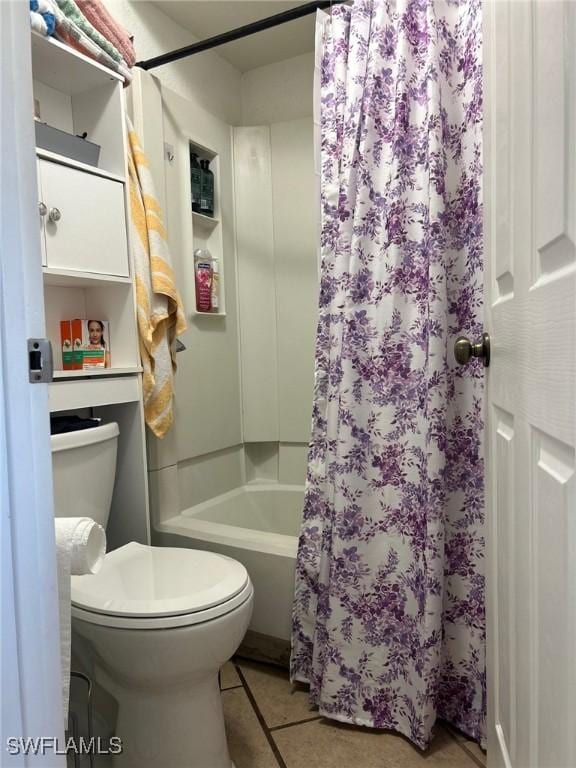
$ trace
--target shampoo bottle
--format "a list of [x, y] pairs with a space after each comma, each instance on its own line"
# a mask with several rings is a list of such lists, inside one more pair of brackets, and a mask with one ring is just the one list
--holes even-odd
[[209, 169], [209, 160], [201, 160], [201, 188], [200, 211], [202, 214], [213, 217], [214, 215], [214, 175]]
[[192, 210], [196, 212], [200, 212], [201, 184], [201, 180], [202, 170], [196, 153], [191, 153], [190, 158], [191, 180]]

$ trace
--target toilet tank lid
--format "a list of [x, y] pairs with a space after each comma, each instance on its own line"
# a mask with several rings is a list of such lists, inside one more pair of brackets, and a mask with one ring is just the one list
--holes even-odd
[[118, 425], [114, 422], [110, 422], [99, 426], [87, 429], [55, 434], [51, 436], [51, 444], [52, 452], [55, 452], [73, 449], [117, 438], [119, 431]]

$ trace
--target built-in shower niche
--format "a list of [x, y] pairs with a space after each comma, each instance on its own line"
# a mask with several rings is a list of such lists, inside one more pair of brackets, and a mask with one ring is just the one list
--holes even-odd
[[[226, 315], [224, 266], [222, 236], [222, 226], [220, 196], [220, 164], [218, 154], [211, 150], [190, 140], [189, 149], [190, 207], [192, 212], [192, 236], [194, 253], [198, 249], [208, 250], [213, 258], [217, 262], [218, 274], [218, 308], [211, 311], [201, 311], [197, 309], [195, 281], [192, 281], [193, 291], [193, 300], [192, 314], [199, 316], [216, 317], [222, 317]], [[192, 190], [193, 155], [197, 156], [199, 162], [207, 160], [214, 179], [214, 212], [213, 216], [194, 210]]]

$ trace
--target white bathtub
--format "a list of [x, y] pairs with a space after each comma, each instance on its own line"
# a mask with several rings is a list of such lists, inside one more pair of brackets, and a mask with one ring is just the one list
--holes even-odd
[[167, 545], [209, 550], [227, 555], [243, 563], [248, 570], [255, 589], [254, 611], [250, 628], [253, 632], [289, 642], [297, 544], [303, 506], [304, 490], [302, 486], [271, 484], [249, 484], [185, 510], [180, 514], [157, 525], [158, 542]]

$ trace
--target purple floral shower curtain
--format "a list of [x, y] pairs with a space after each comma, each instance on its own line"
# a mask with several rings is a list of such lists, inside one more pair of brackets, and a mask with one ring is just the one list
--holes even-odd
[[325, 716], [355, 724], [400, 731], [421, 747], [427, 747], [436, 717], [445, 718], [482, 743], [485, 729], [483, 476], [482, 435], [483, 368], [480, 363], [458, 368], [451, 349], [458, 334], [476, 337], [481, 333], [482, 281], [481, 125], [482, 117], [481, 29], [480, 0], [355, 0], [352, 7], [337, 6], [325, 28], [321, 80], [322, 266], [312, 434], [303, 521], [299, 545], [293, 625], [292, 679], [310, 682], [311, 698]]

